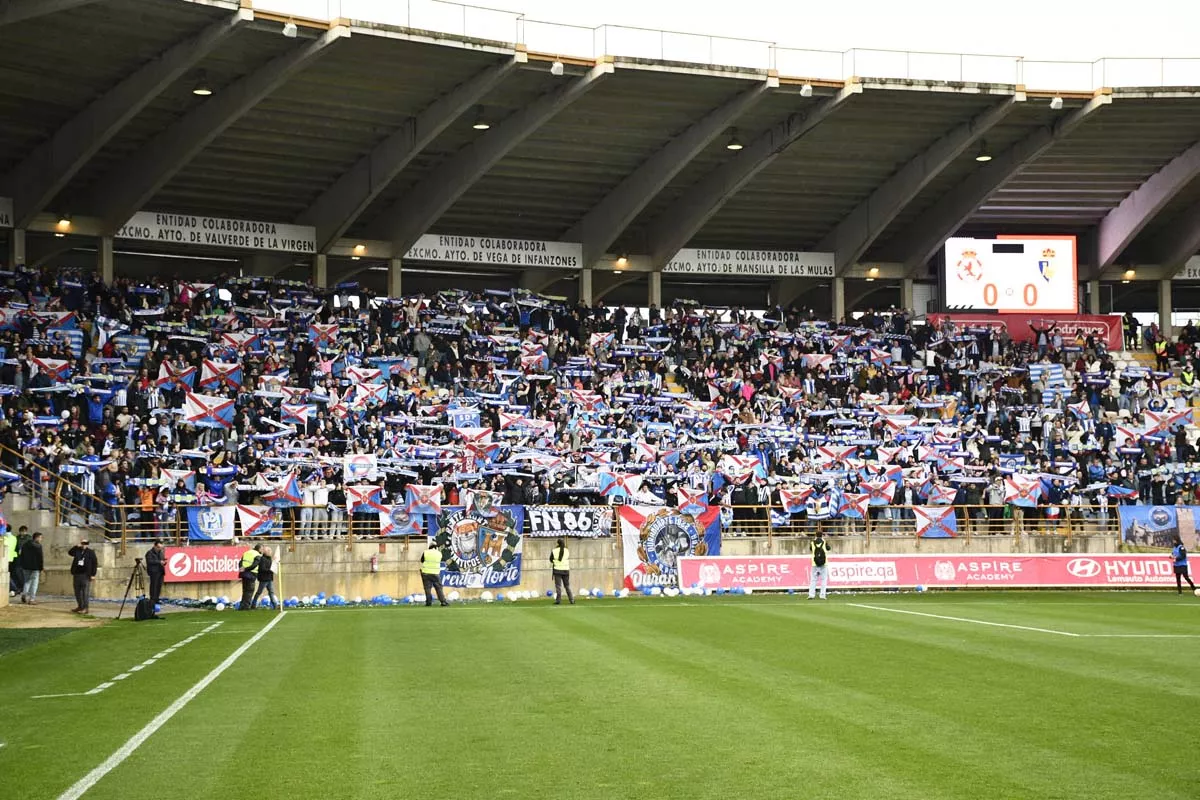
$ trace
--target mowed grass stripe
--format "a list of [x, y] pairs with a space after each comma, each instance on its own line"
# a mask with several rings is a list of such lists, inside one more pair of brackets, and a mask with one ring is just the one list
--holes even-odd
[[[231, 637], [202, 637], [97, 695], [31, 700], [31, 695], [67, 691], [83, 691], [118, 674], [134, 660], [144, 660], [199, 630], [170, 620], [153, 624], [113, 623], [49, 642], [6, 658], [4, 678], [0, 683], [0, 740], [7, 742], [0, 771], [0, 790], [12, 780], [23, 799], [54, 798], [112, 753], [232, 651], [241, 642]], [[262, 626], [255, 623], [243, 625], [247, 637]]]
[[[898, 689], [896, 702], [920, 709], [941, 709], [942, 720], [921, 720], [914, 728], [945, 731], [958, 749], [976, 753], [976, 763], [1003, 763], [1019, 752], [1019, 761], [1009, 767], [1017, 772], [1034, 763], [1041, 766], [1028, 771], [1048, 779], [1035, 796], [1071, 797], [1136, 796], [1147, 791], [1166, 792], [1166, 796], [1189, 797], [1171, 757], [1163, 752], [1152, 758], [1130, 747], [1130, 719], [1139, 720], [1135, 738], [1145, 738], [1147, 747], [1172, 736], [1174, 709], [1187, 702], [1146, 682], [1147, 674], [1126, 675], [1122, 667], [1099, 662], [1087, 639], [1072, 639], [890, 615], [869, 616], [870, 611], [832, 606], [814, 609], [820, 615], [783, 605], [743, 605], [747, 612], [788, 619], [798, 628], [835, 627], [841, 635], [851, 635], [847, 622], [882, 640], [868, 652], [878, 653], [884, 670], [904, 683]], [[845, 672], [842, 681], [874, 687], [879, 677], [879, 668]]]
[[[610, 640], [615, 651], [636, 653], [641, 660], [668, 666], [671, 673], [690, 675], [688, 692], [712, 695], [722, 712], [746, 738], [741, 749], [752, 749], [768, 735], [785, 744], [785, 762], [772, 768], [786, 771], [779, 782], [761, 787], [767, 796], [784, 796], [790, 786], [814, 784], [818, 792], [826, 791], [825, 784], [841, 789], [841, 796], [880, 796], [953, 797], [957, 791], [946, 786], [948, 764], [928, 764], [931, 748], [906, 736], [895, 736], [884, 730], [889, 725], [877, 699], [850, 689], [818, 665], [854, 660], [854, 642], [809, 642], [801, 649], [782, 635], [778, 624], [766, 619], [738, 619], [722, 614], [719, 626], [689, 624], [655, 625], [636, 618], [589, 620], [594, 635]], [[718, 726], [715, 747], [730, 751], [741, 737], [724, 735]], [[725, 792], [736, 793], [744, 776], [723, 774], [714, 779], [726, 781]], [[1024, 787], [996, 775], [994, 781], [1016, 792]], [[913, 770], [909, 764], [926, 763], [927, 769]]]

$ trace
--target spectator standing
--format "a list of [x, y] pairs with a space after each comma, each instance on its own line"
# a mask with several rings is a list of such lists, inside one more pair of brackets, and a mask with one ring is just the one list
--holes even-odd
[[22, 602], [28, 604], [36, 604], [36, 596], [40, 582], [40, 575], [44, 568], [44, 556], [43, 547], [41, 541], [43, 535], [39, 532], [35, 532], [29, 541], [24, 544], [19, 555], [19, 561], [24, 577], [24, 583], [22, 593]]
[[426, 598], [426, 607], [431, 607], [434, 593], [430, 590], [435, 590], [440, 604], [443, 608], [449, 605], [444, 596], [442, 584], [440, 577], [442, 553], [431, 543], [421, 556], [420, 568], [422, 583]]
[[88, 538], [82, 538], [78, 545], [68, 551], [71, 561], [70, 574], [71, 572], [77, 607], [71, 611], [75, 613], [85, 614], [89, 612], [89, 608], [91, 585], [95, 580], [98, 570], [98, 560], [95, 552], [90, 548]]
[[549, 557], [555, 588], [555, 605], [560, 605], [562, 593], [565, 588], [569, 603], [575, 604], [570, 586], [570, 574], [569, 553], [563, 538], [559, 538]]

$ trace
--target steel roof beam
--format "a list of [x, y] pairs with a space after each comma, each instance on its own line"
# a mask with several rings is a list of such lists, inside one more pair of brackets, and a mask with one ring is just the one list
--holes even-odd
[[854, 81], [807, 113], [795, 113], [759, 136], [733, 157], [707, 175], [685, 193], [683, 197], [652, 223], [647, 237], [653, 266], [660, 268], [669, 262], [723, 206], [727, 201], [788, 148], [862, 90], [861, 84]]
[[1200, 252], [1200, 205], [1194, 205], [1172, 224], [1157, 235], [1159, 263], [1164, 267], [1166, 276], [1176, 275], [1194, 255]]
[[50, 14], [68, 10], [97, 2], [99, 0], [0, 0], [0, 27]]
[[876, 240], [928, 184], [971, 147], [983, 138], [989, 130], [1008, 117], [1025, 98], [1024, 92], [1018, 92], [1003, 103], [988, 109], [951, 130], [902, 167], [877, 188], [815, 246], [816, 252], [833, 252], [835, 256], [835, 271], [840, 275], [851, 265], [857, 262]]
[[1200, 142], [1197, 142], [1149, 178], [1140, 186], [1125, 197], [1120, 204], [1106, 215], [1099, 225], [1098, 234], [1098, 270], [1112, 265], [1149, 222], [1200, 173]]
[[381, 215], [381, 221], [373, 227], [373, 237], [393, 241], [393, 254], [403, 255], [456, 202], [499, 161], [555, 115], [583, 96], [614, 71], [612, 62], [601, 62], [587, 73], [544, 95], [516, 111], [489, 131], [456, 153], [436, 168]]
[[773, 88], [778, 87], [778, 78], [772, 78], [736, 95], [673, 138], [621, 182], [562, 237], [562, 241], [583, 243], [583, 265], [591, 266], [604, 256], [608, 248], [637, 216], [688, 164], [717, 138], [726, 132], [740, 116], [757, 103]]
[[1015, 144], [1011, 148], [989, 162], [951, 190], [927, 212], [897, 244], [896, 253], [899, 257], [886, 260], [904, 261], [910, 276], [921, 268], [954, 233], [970, 218], [972, 214], [1026, 166], [1071, 132], [1093, 114], [1111, 103], [1111, 95], [1101, 94], [1096, 96], [1080, 108], [1058, 119], [1054, 124], [1040, 127]]
[[0, 192], [14, 197], [14, 226], [25, 229], [92, 157], [153, 100], [253, 17], [251, 9], [242, 9], [231, 15], [210, 25], [195, 35], [176, 44], [135, 71], [61, 127], [0, 181]]
[[401, 172], [407, 165], [450, 125], [480, 101], [520, 64], [528, 62], [526, 54], [522, 52], [501, 63], [488, 67], [437, 99], [415, 117], [408, 120], [341, 176], [297, 218], [296, 223], [316, 226], [318, 252], [327, 253], [377, 197]]
[[349, 28], [338, 26], [275, 59], [256, 71], [223, 88], [195, 108], [157, 137], [138, 149], [102, 179], [86, 208], [94, 210], [102, 219], [102, 230], [107, 235], [114, 234], [190, 161], [219, 135], [299, 71], [309, 65], [333, 45], [350, 35]]

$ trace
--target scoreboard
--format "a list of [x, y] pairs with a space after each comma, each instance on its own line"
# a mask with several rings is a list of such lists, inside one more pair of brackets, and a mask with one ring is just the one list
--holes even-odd
[[998, 236], [990, 239], [950, 238], [945, 245], [944, 297], [947, 309], [993, 310], [1002, 313], [1078, 313], [1077, 252], [1075, 236]]

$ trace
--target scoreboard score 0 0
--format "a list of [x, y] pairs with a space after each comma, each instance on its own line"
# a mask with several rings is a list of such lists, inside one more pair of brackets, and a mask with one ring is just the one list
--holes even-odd
[[1047, 313], [1078, 313], [1076, 236], [998, 236], [994, 239], [950, 238], [945, 245], [945, 301], [947, 309], [959, 308], [997, 311], [1001, 313], [1026, 313], [1032, 311]]

